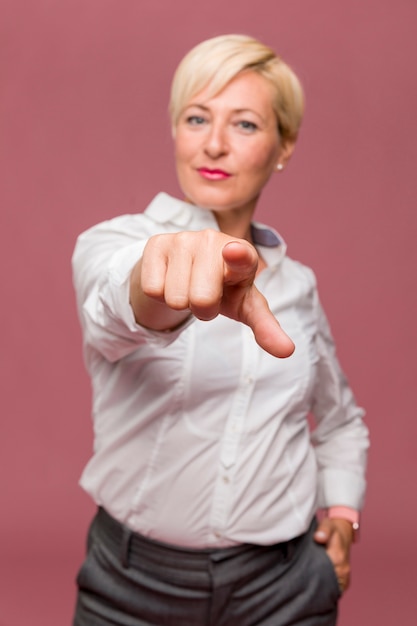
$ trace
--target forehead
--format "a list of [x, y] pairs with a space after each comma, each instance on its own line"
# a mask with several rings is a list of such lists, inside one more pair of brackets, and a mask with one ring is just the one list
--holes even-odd
[[273, 90], [271, 84], [261, 75], [253, 71], [247, 71], [237, 75], [218, 92], [213, 94], [213, 89], [210, 83], [204, 88], [190, 99], [186, 106], [198, 105], [210, 108], [213, 107], [226, 107], [232, 110], [251, 110], [274, 114], [273, 105]]

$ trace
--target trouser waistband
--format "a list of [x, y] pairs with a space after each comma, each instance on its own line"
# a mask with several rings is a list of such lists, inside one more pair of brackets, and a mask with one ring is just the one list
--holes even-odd
[[192, 571], [207, 570], [208, 564], [229, 560], [242, 563], [243, 568], [251, 557], [259, 557], [264, 553], [273, 554], [278, 561], [291, 560], [296, 554], [307, 535], [313, 531], [314, 519], [309, 532], [288, 541], [266, 546], [246, 544], [223, 548], [210, 548], [198, 549], [181, 547], [165, 543], [146, 537], [131, 530], [108, 514], [103, 508], [99, 508], [95, 519], [93, 523], [94, 531], [100, 539], [114, 555], [118, 557], [124, 567], [143, 567], [146, 562], [153, 567], [161, 565], [165, 568], [178, 570], [179, 567]]

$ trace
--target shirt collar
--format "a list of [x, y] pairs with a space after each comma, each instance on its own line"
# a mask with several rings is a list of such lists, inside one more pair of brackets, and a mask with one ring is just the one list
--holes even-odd
[[[192, 230], [196, 229], [200, 230], [203, 228], [213, 228], [218, 229], [217, 223], [214, 216], [211, 212], [191, 204], [185, 201], [179, 200], [163, 192], [161, 192], [155, 197], [146, 210], [146, 212], [155, 222], [163, 224], [172, 223], [180, 227]], [[198, 228], [194, 228], [193, 225], [198, 225]]]
[[[173, 223], [175, 226], [191, 230], [200, 230], [204, 228], [213, 228], [218, 229], [217, 222], [212, 212], [194, 205], [182, 200], [177, 199], [162, 191], [155, 197], [146, 210], [146, 213], [156, 222], [162, 224]], [[284, 239], [273, 229], [265, 225], [258, 222], [252, 222], [251, 227], [252, 238], [255, 246], [263, 248], [262, 253], [268, 265], [273, 266], [279, 264], [286, 252], [286, 245]]]

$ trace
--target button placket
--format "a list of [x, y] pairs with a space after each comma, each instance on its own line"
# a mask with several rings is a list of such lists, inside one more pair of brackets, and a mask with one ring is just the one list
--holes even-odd
[[233, 487], [233, 476], [241, 437], [244, 430], [247, 412], [254, 388], [258, 361], [259, 350], [254, 340], [252, 332], [247, 326], [241, 326], [242, 342], [242, 356], [240, 377], [230, 412], [225, 425], [220, 456], [217, 479], [215, 486], [211, 521], [214, 535], [218, 540], [227, 524], [231, 499], [231, 491]]

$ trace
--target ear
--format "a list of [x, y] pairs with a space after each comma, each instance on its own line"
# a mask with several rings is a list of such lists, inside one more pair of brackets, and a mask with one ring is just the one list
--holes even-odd
[[289, 161], [293, 153], [295, 148], [296, 140], [291, 138], [291, 140], [287, 139], [281, 143], [279, 156], [276, 166], [277, 171], [282, 171]]

